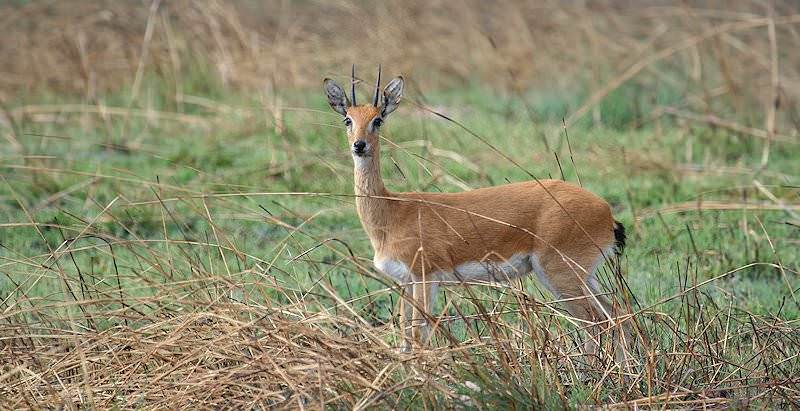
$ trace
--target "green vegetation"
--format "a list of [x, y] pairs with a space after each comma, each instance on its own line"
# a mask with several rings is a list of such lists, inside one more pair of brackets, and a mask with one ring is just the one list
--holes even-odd
[[[7, 145], [3, 152], [2, 218], [2, 297], [10, 319], [43, 330], [70, 318], [76, 327], [100, 333], [120, 327], [146, 327], [151, 316], [173, 316], [190, 307], [199, 315], [203, 304], [253, 305], [362, 319], [376, 326], [388, 344], [397, 344], [396, 296], [384, 282], [364, 277], [372, 252], [355, 214], [351, 196], [351, 161], [337, 117], [324, 111], [320, 95], [307, 94], [295, 105], [314, 109], [280, 111], [280, 124], [246, 96], [220, 92], [211, 105], [187, 104], [180, 118], [161, 111], [167, 101], [153, 92], [153, 104], [139, 115], [112, 115], [105, 119], [90, 112], [60, 113], [62, 105], [19, 124], [20, 146]], [[528, 171], [539, 177], [575, 179], [610, 202], [630, 234], [623, 267], [640, 307], [677, 319], [692, 305], [689, 295], [701, 304], [698, 312], [683, 315], [727, 318], [724, 329], [733, 332], [743, 316], [779, 320], [792, 329], [798, 317], [798, 228], [769, 194], [790, 200], [798, 191], [790, 186], [800, 172], [791, 145], [775, 145], [768, 166], [756, 174], [762, 144], [751, 137], [700, 127], [680, 127], [672, 123], [635, 130], [578, 127], [568, 130], [572, 156], [559, 124], [529, 124], [521, 104], [504, 113], [494, 113], [476, 104], [440, 108], [520, 163], [522, 170], [456, 126], [406, 104], [388, 123], [383, 148], [384, 177], [394, 190], [452, 191], [526, 179]], [[455, 340], [437, 337], [436, 345], [446, 350], [490, 335], [483, 321], [461, 320], [485, 309], [499, 313], [520, 311], [519, 298], [501, 289], [482, 289], [474, 298], [455, 288], [440, 299], [437, 315], [456, 319], [442, 329]], [[486, 403], [531, 400], [527, 383], [541, 372], [529, 368], [512, 377], [522, 385], [505, 392], [493, 386], [497, 369], [461, 369], [463, 380], [478, 384]], [[599, 394], [574, 387], [565, 389], [569, 403], [612, 399], [615, 393]], [[541, 293], [533, 279], [517, 285], [532, 299], [544, 303], [553, 298]], [[498, 325], [528, 328], [520, 315], [497, 314]], [[563, 319], [551, 314], [544, 323], [580, 340]], [[745, 362], [752, 352], [720, 352], [729, 362]], [[474, 354], [496, 361], [497, 351], [489, 345]], [[789, 375], [796, 371], [797, 361], [790, 358], [780, 366]], [[665, 333], [650, 336], [675, 344], [678, 336]], [[558, 396], [548, 400], [543, 380], [540, 401], [560, 401]], [[527, 347], [525, 332], [513, 343]], [[544, 148], [545, 137], [561, 162]], [[474, 90], [465, 94], [489, 97], [487, 91]], [[419, 399], [402, 395], [397, 400], [415, 402]], [[690, 322], [676, 326], [690, 333]], [[123, 94], [108, 100], [127, 101]], [[461, 395], [476, 394], [465, 387]]]

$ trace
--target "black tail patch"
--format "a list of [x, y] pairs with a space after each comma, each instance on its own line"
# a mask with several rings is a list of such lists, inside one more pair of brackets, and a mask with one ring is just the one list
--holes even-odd
[[626, 240], [625, 227], [620, 222], [615, 220], [613, 229], [615, 238], [615, 251], [617, 255], [622, 255], [625, 246]]

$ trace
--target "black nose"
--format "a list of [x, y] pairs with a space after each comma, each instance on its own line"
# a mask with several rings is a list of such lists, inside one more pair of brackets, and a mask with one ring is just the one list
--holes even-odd
[[357, 153], [363, 153], [366, 147], [366, 142], [362, 140], [357, 140], [353, 145], [354, 151]]

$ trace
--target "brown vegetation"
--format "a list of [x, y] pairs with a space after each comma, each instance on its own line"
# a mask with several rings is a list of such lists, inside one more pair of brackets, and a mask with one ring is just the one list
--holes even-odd
[[406, 74], [416, 92], [476, 80], [501, 92], [514, 93], [535, 89], [555, 90], [572, 87], [590, 91], [591, 96], [569, 119], [583, 116], [608, 93], [625, 83], [669, 88], [682, 95], [684, 106], [703, 113], [729, 113], [777, 133], [800, 123], [797, 102], [800, 97], [800, 56], [793, 45], [800, 43], [800, 15], [793, 1], [633, 2], [598, 1], [588, 2], [486, 2], [414, 1], [375, 3], [351, 1], [341, 2], [223, 2], [207, 0], [136, 2], [35, 1], [0, 5], [4, 41], [0, 45], [0, 97], [7, 102], [41, 91], [69, 91], [94, 100], [99, 93], [138, 81], [144, 72], [154, 72], [176, 85], [176, 98], [180, 99], [181, 78], [197, 66], [206, 66], [224, 84], [250, 89], [292, 89], [298, 87], [318, 87], [321, 76], [342, 73], [353, 61], [373, 68], [378, 62], [391, 63], [392, 70]]

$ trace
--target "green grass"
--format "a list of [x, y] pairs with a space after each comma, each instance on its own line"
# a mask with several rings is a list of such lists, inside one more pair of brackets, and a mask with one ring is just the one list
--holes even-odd
[[[156, 313], [204, 309], [187, 301], [251, 303], [273, 308], [302, 306], [306, 311], [352, 315], [319, 285], [322, 280], [357, 313], [377, 327], [394, 322], [397, 298], [381, 281], [365, 277], [348, 256], [348, 247], [363, 266], [370, 266], [371, 250], [353, 209], [351, 161], [339, 119], [324, 106], [322, 93], [283, 96], [301, 110], [283, 110], [279, 128], [257, 97], [231, 93], [203, 81], [187, 82], [186, 92], [210, 98], [214, 105], [182, 104], [190, 123], [154, 116], [155, 111], [174, 111], [177, 107], [156, 81], [148, 80], [135, 107], [152, 110], [149, 117], [102, 116], [86, 113], [23, 116], [13, 132], [21, 146], [5, 144], [0, 148], [0, 309], [10, 313], [5, 320], [39, 329], [51, 327], [69, 328], [67, 318], [78, 318], [81, 327], [103, 331], [128, 323], [127, 309]], [[514, 99], [497, 103], [507, 109], [497, 110], [484, 89], [426, 95], [427, 102], [463, 123], [520, 164], [522, 170], [458, 127], [405, 104], [387, 123], [382, 150], [384, 179], [391, 190], [455, 191], [529, 179], [527, 173], [577, 182], [606, 199], [630, 233], [623, 266], [628, 283], [642, 308], [674, 295], [678, 297], [653, 309], [677, 320], [683, 332], [691, 333], [692, 315], [708, 315], [710, 323], [733, 311], [794, 325], [799, 317], [800, 228], [786, 211], [743, 209], [735, 204], [776, 204], [754, 185], [755, 179], [784, 202], [797, 204], [800, 170], [796, 145], [774, 145], [767, 168], [759, 170], [762, 142], [752, 137], [668, 122], [633, 129], [624, 126], [642, 120], [624, 100], [641, 91], [623, 89], [601, 106], [602, 125], [581, 124], [569, 130], [570, 154], [558, 113], [570, 104], [546, 95], [530, 99], [545, 122], [531, 125], [524, 105]], [[607, 386], [599, 395], [584, 387], [564, 385], [562, 395], [550, 390], [534, 366], [506, 376], [502, 367], [456, 367], [461, 382], [449, 382], [454, 390], [496, 408], [515, 402], [579, 404], [625, 397]], [[436, 314], [456, 316], [478, 312], [462, 290], [453, 290], [440, 299]], [[447, 331], [460, 341], [490, 334], [485, 322], [456, 320], [447, 325]], [[479, 292], [510, 310], [520, 309], [519, 301], [505, 291], [483, 287]], [[669, 210], [671, 204], [731, 203], [732, 210]], [[396, 398], [398, 402], [441, 401], [435, 394], [416, 395], [409, 391]], [[520, 285], [534, 300], [549, 301], [532, 279]], [[103, 103], [124, 108], [130, 102], [129, 93], [106, 97]], [[797, 373], [796, 344], [783, 367]], [[503, 314], [502, 323], [518, 324], [519, 314]], [[505, 391], [493, 385], [498, 378], [512, 381]], [[742, 361], [753, 353], [746, 349], [729, 360]], [[470, 380], [482, 388], [479, 394], [461, 384]], [[497, 351], [481, 352], [489, 363], [497, 360]], [[134, 328], [147, 325], [146, 314], [129, 325]], [[691, 285], [722, 276], [694, 290]], [[94, 304], [73, 305], [74, 300], [93, 300]], [[454, 344], [441, 337], [436, 342], [443, 347]], [[667, 334], [650, 336], [673, 342]], [[566, 324], [557, 318], [549, 327]], [[392, 344], [398, 335], [386, 334]]]

